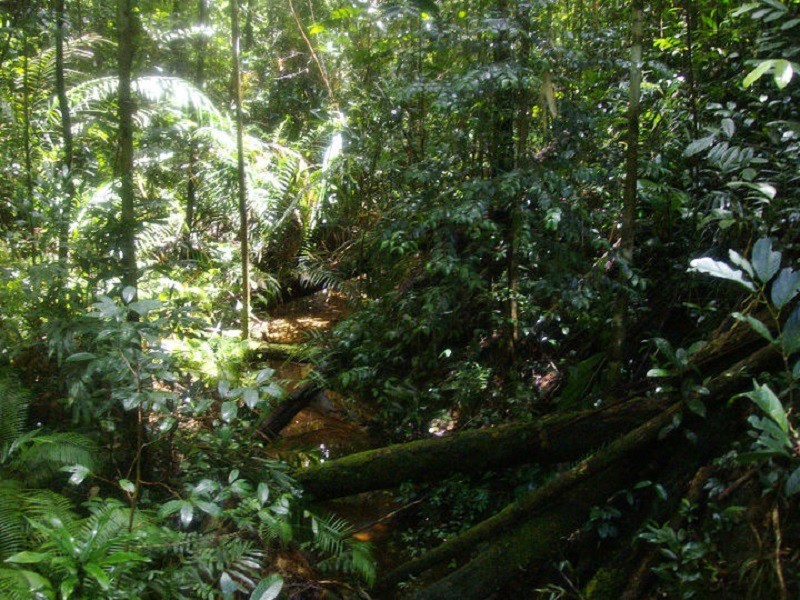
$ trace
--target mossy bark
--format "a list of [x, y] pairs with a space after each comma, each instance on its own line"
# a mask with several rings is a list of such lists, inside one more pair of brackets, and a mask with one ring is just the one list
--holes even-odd
[[641, 398], [617, 406], [595, 411], [583, 411], [550, 417], [537, 422], [505, 425], [489, 429], [471, 430], [445, 437], [421, 440], [354, 454], [299, 471], [296, 476], [306, 492], [318, 500], [331, 499], [373, 490], [395, 487], [406, 481], [430, 481], [456, 473], [475, 473], [527, 463], [553, 464], [577, 459], [664, 410], [664, 404]]

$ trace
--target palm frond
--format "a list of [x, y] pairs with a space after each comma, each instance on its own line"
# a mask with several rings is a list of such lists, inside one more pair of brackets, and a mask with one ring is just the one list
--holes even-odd
[[[164, 76], [145, 76], [134, 79], [131, 86], [134, 93], [147, 102], [155, 104], [162, 104], [170, 108], [184, 112], [200, 124], [212, 124], [230, 129], [230, 122], [214, 105], [212, 101], [198, 88], [184, 79]], [[89, 116], [96, 116], [98, 107], [116, 97], [119, 80], [115, 77], [103, 77], [84, 82], [70, 89], [68, 96], [77, 120]]]

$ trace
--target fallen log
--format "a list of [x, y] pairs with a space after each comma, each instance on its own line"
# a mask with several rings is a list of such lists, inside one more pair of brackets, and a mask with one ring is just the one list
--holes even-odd
[[444, 437], [421, 440], [358, 453], [298, 471], [295, 476], [306, 492], [317, 500], [327, 500], [373, 490], [395, 487], [406, 481], [430, 481], [456, 473], [474, 473], [534, 462], [549, 464], [575, 460], [659, 413], [667, 405], [651, 399], [639, 398], [621, 404], [597, 410], [576, 412], [552, 416], [536, 422], [503, 425], [489, 429], [470, 430]]
[[[478, 590], [501, 584], [520, 566], [537, 558], [547, 558], [548, 545], [557, 543], [559, 538], [548, 537], [545, 544], [528, 538], [534, 530], [558, 531], [562, 535], [566, 535], [575, 522], [580, 523], [586, 519], [584, 512], [574, 516], [573, 511], [564, 511], [562, 505], [586, 493], [577, 489], [581, 486], [590, 483], [598, 489], [605, 488], [604, 472], [609, 469], [620, 468], [633, 474], [632, 465], [651, 443], [655, 440], [683, 409], [681, 402], [674, 404], [644, 424], [616, 440], [598, 452], [544, 486], [505, 508], [499, 513], [418, 558], [400, 566], [383, 578], [379, 585], [379, 590], [391, 590], [400, 582], [412, 576], [421, 574], [435, 566], [471, 552], [477, 545], [495, 539], [490, 549], [454, 573], [428, 588], [418, 597], [423, 598], [482, 598], [492, 593], [492, 588], [484, 595], [465, 594], [460, 586], [469, 585]], [[766, 367], [776, 359], [777, 354], [772, 347], [767, 347], [738, 363], [708, 383], [710, 398], [718, 407], [741, 386], [745, 377]], [[548, 505], [557, 499], [559, 504], [559, 511], [547, 510]], [[485, 574], [490, 579], [482, 584], [478, 583]], [[504, 533], [517, 526], [519, 531], [512, 533]], [[495, 563], [509, 563], [501, 567]]]
[[261, 423], [258, 427], [258, 432], [270, 439], [276, 438], [285, 427], [290, 424], [293, 418], [302, 410], [307, 407], [322, 390], [322, 385], [316, 381], [309, 381], [299, 386], [288, 395], [277, 408], [270, 413]]

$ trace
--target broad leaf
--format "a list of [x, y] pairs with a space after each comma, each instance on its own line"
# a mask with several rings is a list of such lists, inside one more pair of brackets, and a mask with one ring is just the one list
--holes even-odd
[[783, 268], [780, 272], [771, 289], [771, 299], [776, 308], [780, 309], [791, 301], [800, 290], [800, 271], [794, 271], [790, 268]]
[[130, 303], [135, 297], [137, 292], [136, 288], [132, 286], [126, 286], [122, 291], [121, 295], [123, 300], [126, 304]]
[[792, 63], [784, 59], [775, 60], [774, 69], [774, 80], [779, 89], [783, 89], [790, 83], [794, 73], [794, 69]]
[[779, 270], [782, 256], [781, 252], [772, 250], [772, 241], [768, 238], [761, 238], [754, 245], [752, 256], [752, 263], [757, 276], [763, 283], [768, 283], [776, 274]]
[[273, 600], [278, 597], [284, 584], [283, 578], [278, 574], [273, 574], [259, 582], [253, 591], [250, 596], [250, 600]]
[[746, 322], [761, 336], [771, 343], [775, 341], [768, 327], [761, 321], [749, 315], [744, 315], [738, 312], [734, 312], [732, 316], [741, 322]]
[[235, 593], [240, 590], [240, 586], [236, 582], [227, 572], [223, 572], [220, 578], [220, 589], [224, 598], [232, 598]]
[[690, 271], [694, 271], [711, 275], [718, 278], [730, 280], [739, 283], [751, 291], [756, 291], [755, 287], [750, 281], [746, 280], [743, 272], [732, 268], [724, 262], [714, 260], [708, 257], [697, 259], [690, 261]]
[[47, 553], [40, 553], [28, 551], [22, 551], [6, 559], [4, 562], [16, 564], [37, 564], [53, 557]]
[[690, 157], [703, 151], [710, 147], [713, 143], [715, 139], [715, 135], [710, 135], [694, 141], [689, 144], [684, 151], [684, 156]]
[[767, 384], [760, 385], [754, 382], [754, 390], [743, 395], [748, 397], [766, 414], [777, 424], [784, 433], [788, 433], [789, 429], [788, 419], [785, 411], [783, 405]]
[[765, 60], [760, 63], [744, 78], [743, 83], [745, 88], [749, 87], [756, 81], [773, 68], [775, 61], [773, 60]]
[[91, 562], [84, 564], [84, 570], [95, 579], [103, 591], [108, 591], [110, 588], [110, 579], [107, 573], [99, 566], [96, 563]]
[[244, 402], [250, 409], [254, 409], [258, 404], [260, 400], [259, 394], [257, 390], [252, 388], [247, 388], [243, 390], [242, 397]]
[[735, 125], [733, 120], [729, 118], [726, 118], [722, 120], [721, 126], [722, 124], [722, 129], [728, 139], [732, 138], [735, 132]]
[[181, 502], [180, 515], [181, 524], [185, 527], [187, 527], [191, 524], [193, 517], [193, 507], [191, 503], [186, 501]]
[[785, 486], [785, 492], [787, 496], [791, 496], [799, 492], [800, 492], [800, 466], [798, 466], [790, 475], [787, 479]]
[[230, 423], [236, 418], [238, 411], [238, 407], [235, 401], [227, 401], [222, 404], [221, 409], [221, 417], [226, 423]]
[[781, 341], [785, 354], [790, 355], [800, 350], [800, 305], [798, 305], [787, 320], [782, 331]]
[[752, 280], [755, 276], [755, 274], [751, 264], [747, 259], [743, 257], [737, 252], [731, 249], [729, 251], [729, 259], [734, 265], [739, 267], [743, 269], [750, 277]]

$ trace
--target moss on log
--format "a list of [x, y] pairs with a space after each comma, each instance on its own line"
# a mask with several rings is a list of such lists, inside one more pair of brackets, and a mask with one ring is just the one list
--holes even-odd
[[[571, 508], [566, 516], [564, 507], [588, 494], [583, 488], [588, 486], [591, 491], [589, 495], [594, 498], [598, 489], [605, 489], [607, 473], [621, 468], [621, 476], [614, 478], [615, 486], [636, 475], [634, 465], [682, 410], [682, 403], [675, 403], [655, 417], [621, 437], [547, 484], [507, 507], [497, 514], [418, 558], [401, 566], [383, 578], [378, 588], [382, 590], [390, 590], [403, 580], [422, 573], [437, 565], [471, 552], [481, 543], [493, 540], [492, 548], [455, 573], [430, 587], [431, 592], [422, 592], [420, 598], [484, 598], [480, 595], [448, 595], [469, 580], [472, 587], [491, 586], [498, 577], [504, 581], [512, 576], [517, 567], [514, 561], [528, 561], [549, 556], [540, 552], [551, 544], [556, 545], [561, 538], [551, 535], [542, 547], [539, 539], [524, 541], [534, 531], [558, 529], [561, 537], [566, 535], [575, 522], [582, 523], [586, 517], [584, 511], [576, 516]], [[742, 385], [745, 378], [754, 371], [760, 371], [776, 359], [776, 353], [770, 348], [764, 348], [720, 374], [707, 384], [710, 394], [709, 402], [719, 406]], [[499, 567], [493, 563], [506, 561], [502, 553], [498, 554], [496, 548], [504, 549], [512, 558], [510, 567], [503, 567], [504, 579], [500, 577]], [[491, 582], [479, 583], [479, 574], [489, 569]], [[503, 534], [519, 525], [519, 532]], [[515, 549], [518, 543], [528, 549], [524, 551]], [[549, 515], [544, 522], [538, 514]], [[551, 509], [557, 500], [558, 510]], [[525, 522], [533, 518], [534, 524]]]
[[458, 473], [473, 473], [533, 462], [548, 464], [575, 460], [659, 413], [666, 405], [646, 399], [638, 399], [605, 409], [556, 415], [537, 422], [504, 425], [489, 429], [471, 430], [444, 437], [399, 444], [351, 455], [299, 471], [296, 476], [306, 492], [320, 501], [378, 489], [393, 488], [406, 481], [428, 481]]

